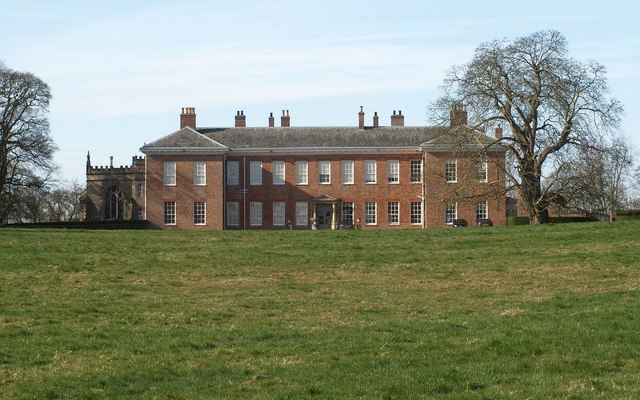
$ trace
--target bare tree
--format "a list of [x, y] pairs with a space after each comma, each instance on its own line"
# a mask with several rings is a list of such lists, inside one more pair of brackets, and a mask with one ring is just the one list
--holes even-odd
[[52, 159], [56, 148], [49, 134], [49, 126], [47, 117], [51, 93], [48, 85], [31, 73], [13, 71], [0, 62], [0, 222], [7, 222], [11, 211], [15, 209], [15, 201], [18, 189], [32, 187], [41, 187], [55, 169]]
[[590, 146], [618, 126], [622, 108], [618, 101], [607, 97], [608, 92], [605, 68], [595, 61], [581, 62], [569, 57], [565, 38], [557, 31], [539, 31], [510, 42], [503, 40], [481, 44], [476, 50], [472, 61], [465, 65], [452, 67], [443, 85], [444, 96], [432, 106], [441, 109], [457, 102], [466, 104], [470, 112], [472, 125], [480, 129], [505, 124], [504, 135], [495, 142], [509, 149], [509, 158], [513, 160], [513, 172], [507, 167], [505, 171], [517, 190], [520, 200], [524, 203], [532, 224], [547, 222], [549, 204], [554, 202], [556, 194], [551, 190], [558, 172], [557, 166], [562, 164], [563, 153], [575, 147]]
[[562, 195], [566, 202], [565, 206], [573, 210], [596, 214], [609, 214], [612, 219], [617, 209], [621, 208], [627, 200], [628, 185], [632, 178], [632, 171], [634, 160], [634, 153], [624, 137], [616, 136], [609, 141], [604, 140], [588, 147], [584, 147], [568, 162], [566, 168], [562, 168], [555, 183], [555, 190]]

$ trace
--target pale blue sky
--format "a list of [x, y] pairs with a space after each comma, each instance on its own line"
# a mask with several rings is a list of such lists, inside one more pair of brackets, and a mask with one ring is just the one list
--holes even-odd
[[299, 0], [249, 1], [54, 1], [4, 0], [0, 17], [0, 59], [10, 68], [34, 73], [50, 85], [54, 94], [50, 110], [51, 134], [60, 149], [55, 158], [65, 179], [83, 182], [86, 152], [91, 151], [93, 165], [107, 165], [112, 154], [116, 165], [128, 164], [141, 146], [178, 129], [180, 107], [195, 107], [199, 126], [233, 126], [236, 110], [244, 110], [249, 126], [266, 126], [270, 111], [278, 118], [282, 109], [289, 109], [293, 126], [356, 126], [359, 106], [364, 106], [367, 125], [376, 110], [386, 126], [393, 110], [402, 110], [406, 125], [428, 125], [427, 105], [438, 97], [438, 89], [449, 66], [468, 62], [479, 43], [502, 38], [512, 39], [542, 29], [557, 29], [567, 37], [571, 56], [581, 60], [593, 59], [607, 66], [611, 93], [624, 104], [623, 132], [640, 149], [640, 98], [640, 6], [637, 0], [585, 1], [524, 1], [442, 2], [398, 0], [394, 1], [309, 1]]

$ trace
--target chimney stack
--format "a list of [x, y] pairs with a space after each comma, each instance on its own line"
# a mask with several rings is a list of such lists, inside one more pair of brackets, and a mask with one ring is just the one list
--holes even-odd
[[495, 136], [497, 139], [501, 139], [503, 136], [503, 129], [501, 125], [502, 124], [498, 124], [498, 125], [495, 129]]
[[398, 115], [394, 109], [392, 116], [391, 117], [391, 126], [394, 127], [403, 127], [404, 125], [404, 117], [401, 112], [401, 110], [398, 111]]
[[457, 103], [452, 105], [450, 113], [450, 128], [461, 126], [466, 126], [468, 121], [468, 115], [465, 107], [461, 103]]
[[363, 110], [363, 106], [360, 106], [360, 112], [358, 113], [359, 121], [359, 130], [364, 130], [364, 116], [365, 114]]
[[113, 156], [110, 156], [110, 168], [113, 168]]
[[379, 118], [376, 111], [375, 113], [374, 111], [373, 121], [373, 125], [374, 127], [378, 127], [379, 125]]
[[235, 127], [237, 128], [242, 127], [246, 127], [246, 117], [243, 112], [244, 111], [237, 111], [237, 113], [235, 117]]
[[273, 113], [271, 112], [268, 120], [269, 126], [270, 127], [274, 127], [274, 120]]
[[182, 129], [186, 127], [191, 127], [192, 129], [196, 129], [196, 119], [195, 108], [189, 107], [187, 108], [182, 108], [182, 111], [180, 117], [180, 129]]
[[290, 121], [289, 110], [286, 110], [286, 114], [285, 115], [285, 110], [281, 111], [283, 112], [281, 119], [281, 127], [290, 127]]

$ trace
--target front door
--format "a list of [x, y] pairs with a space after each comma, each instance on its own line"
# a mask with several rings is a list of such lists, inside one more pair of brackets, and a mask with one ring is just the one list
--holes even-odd
[[318, 229], [332, 229], [333, 212], [333, 208], [331, 204], [317, 204], [317, 209]]

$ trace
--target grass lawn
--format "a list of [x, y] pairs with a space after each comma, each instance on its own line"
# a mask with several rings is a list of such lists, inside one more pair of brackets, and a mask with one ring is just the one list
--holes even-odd
[[0, 399], [554, 399], [640, 399], [640, 221], [623, 222], [511, 227], [372, 232], [342, 231], [216, 232], [0, 230]]

